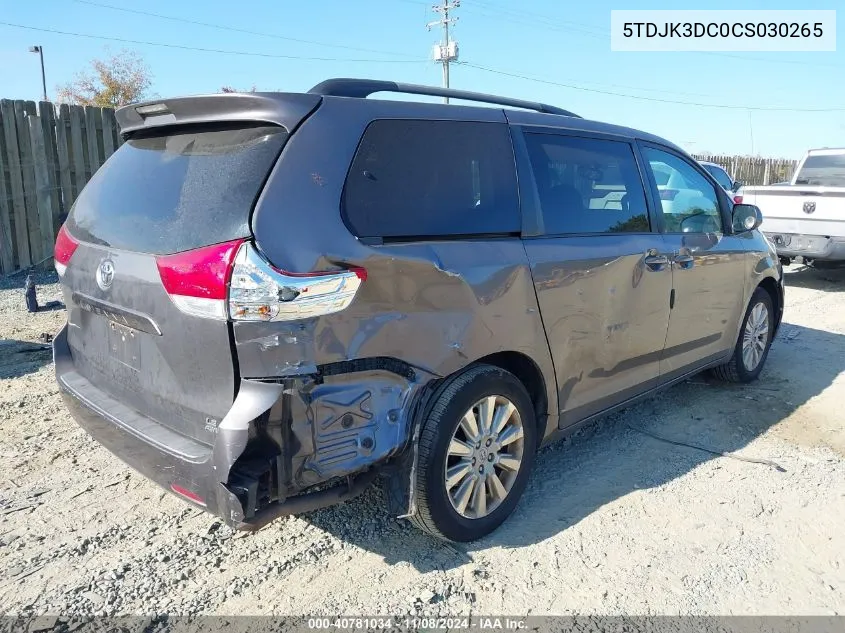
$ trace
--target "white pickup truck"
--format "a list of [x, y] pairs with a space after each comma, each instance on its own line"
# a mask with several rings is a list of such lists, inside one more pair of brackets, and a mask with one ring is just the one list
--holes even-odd
[[845, 262], [845, 148], [839, 149], [816, 149], [808, 151], [798, 166], [789, 185], [742, 187], [742, 202], [759, 206], [763, 216], [761, 229], [773, 243], [783, 263], [788, 264], [797, 256], [801, 256], [804, 263], [819, 267], [829, 267]]

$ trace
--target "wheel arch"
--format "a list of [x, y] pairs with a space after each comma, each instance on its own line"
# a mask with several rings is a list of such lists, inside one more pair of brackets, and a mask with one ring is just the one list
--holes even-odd
[[784, 299], [783, 292], [779, 283], [772, 277], [766, 277], [756, 286], [765, 290], [769, 295], [771, 299], [774, 311], [775, 321], [772, 337], [772, 340], [776, 336], [782, 319], [784, 304]]
[[525, 387], [533, 404], [537, 429], [537, 440], [538, 446], [549, 432], [548, 425], [549, 414], [548, 407], [549, 399], [548, 386], [541, 370], [537, 363], [530, 357], [523, 353], [515, 351], [502, 351], [480, 358], [472, 364], [485, 364], [498, 367], [513, 374]]

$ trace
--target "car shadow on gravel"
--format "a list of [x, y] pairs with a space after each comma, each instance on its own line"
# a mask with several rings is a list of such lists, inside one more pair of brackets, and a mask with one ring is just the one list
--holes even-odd
[[789, 287], [795, 287], [826, 292], [841, 292], [845, 291], [845, 267], [827, 270], [823, 269], [817, 269], [806, 266], [791, 269], [787, 268], [787, 273], [785, 276], [785, 280], [787, 287], [787, 292]]
[[[744, 451], [748, 444], [827, 388], [845, 368], [845, 335], [785, 323], [779, 332], [760, 380], [750, 385], [726, 385], [701, 374], [635, 406], [586, 426], [578, 434], [539, 451], [527, 490], [515, 513], [493, 534], [472, 544], [445, 544], [388, 515], [377, 488], [346, 504], [302, 516], [315, 526], [361, 548], [379, 555], [388, 563], [408, 562], [421, 572], [456, 568], [473, 559], [473, 553], [496, 547], [519, 548], [540, 542], [572, 527], [598, 509], [634, 491], [659, 487], [683, 476], [707, 461], [724, 458], [718, 453], [735, 453], [762, 461], [773, 457]], [[778, 477], [784, 474], [771, 465], [743, 462], [743, 468], [768, 470], [763, 476]], [[695, 445], [711, 452], [669, 442]]]
[[46, 365], [52, 363], [52, 347], [46, 344], [8, 339], [0, 339], [0, 379], [10, 379], [34, 373]]

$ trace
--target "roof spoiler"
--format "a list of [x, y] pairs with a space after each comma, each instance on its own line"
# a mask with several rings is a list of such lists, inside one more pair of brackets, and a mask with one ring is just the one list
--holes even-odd
[[537, 112], [582, 118], [578, 115], [566, 110], [546, 104], [475, 92], [445, 88], [378, 80], [346, 78], [335, 78], [321, 82], [309, 90], [309, 94], [325, 96], [335, 96], [359, 98], [365, 98], [375, 93], [384, 92], [448, 97], [462, 100], [486, 103], [537, 111]]
[[321, 98], [313, 94], [277, 93], [224, 93], [218, 94], [163, 99], [124, 106], [116, 110], [115, 115], [121, 134], [125, 136], [141, 130], [167, 126], [220, 122], [263, 122], [282, 126], [289, 130], [293, 129], [319, 105]]

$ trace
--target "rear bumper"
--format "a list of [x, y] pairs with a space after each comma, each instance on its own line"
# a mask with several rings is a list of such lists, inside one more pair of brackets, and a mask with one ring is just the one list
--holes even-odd
[[[256, 529], [276, 517], [303, 512], [342, 502], [362, 492], [372, 480], [378, 465], [397, 453], [408, 434], [404, 422], [409, 419], [411, 395], [420, 386], [395, 376], [376, 379], [366, 373], [336, 377], [351, 384], [352, 394], [364, 389], [364, 397], [344, 398], [350, 392], [341, 384], [334, 383], [318, 386], [291, 378], [281, 383], [242, 379], [235, 402], [218, 426], [214, 446], [199, 443], [133, 410], [103, 391], [76, 370], [67, 340], [67, 324], [53, 340], [56, 376], [64, 402], [77, 423], [102, 445], [135, 470], [167, 490], [223, 519], [226, 524], [236, 529]], [[348, 485], [301, 494], [312, 486], [345, 479]], [[275, 440], [261, 433], [268, 425], [282, 428]], [[296, 393], [298, 389], [308, 390], [308, 398], [290, 396], [286, 401], [282, 395]], [[405, 384], [405, 390], [383, 388], [401, 382]], [[316, 433], [312, 425], [315, 415], [321, 422]]]
[[777, 233], [771, 233], [767, 232], [766, 235], [775, 246], [778, 255], [784, 257], [794, 257], [799, 256], [813, 259], [835, 261], [845, 260], [845, 238], [799, 234]]
[[139, 473], [171, 492], [177, 487], [190, 493], [195, 499], [179, 493], [180, 497], [220, 517], [231, 527], [242, 528], [253, 518], [242, 500], [256, 491], [242, 490], [230, 482], [230, 472], [247, 444], [250, 422], [273, 404], [281, 394], [282, 386], [252, 383], [242, 387], [232, 408], [220, 425], [215, 446], [208, 446], [181, 435], [148, 418], [142, 416], [111, 397], [75, 371], [67, 341], [67, 324], [55, 338], [53, 346], [57, 381], [64, 401], [74, 420], [102, 445]]

